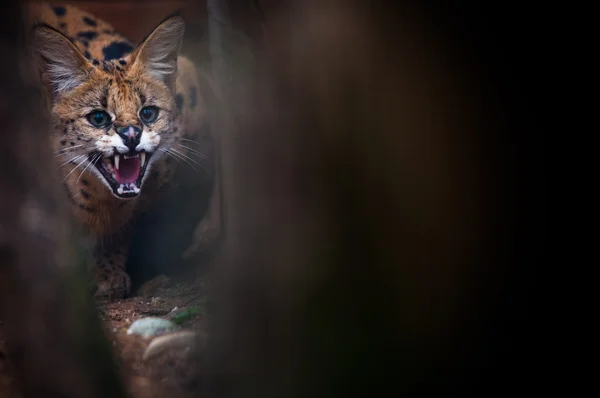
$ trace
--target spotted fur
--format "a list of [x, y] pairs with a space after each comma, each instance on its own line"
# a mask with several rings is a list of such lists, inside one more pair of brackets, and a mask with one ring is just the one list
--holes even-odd
[[[48, 91], [51, 109], [53, 151], [56, 155], [57, 165], [62, 172], [64, 188], [75, 217], [95, 244], [96, 266], [90, 273], [98, 297], [121, 298], [130, 293], [131, 283], [125, 268], [129, 241], [127, 227], [138, 210], [147, 208], [156, 194], [172, 182], [176, 163], [195, 164], [214, 177], [213, 157], [208, 155], [209, 150], [202, 147], [204, 126], [208, 121], [207, 106], [201, 94], [199, 72], [191, 61], [180, 54], [184, 23], [181, 17], [173, 16], [164, 20], [138, 46], [115, 31], [112, 26], [73, 6], [45, 5], [32, 10], [33, 19], [37, 21], [33, 31], [33, 47], [39, 67], [41, 80]], [[120, 184], [104, 174], [116, 169], [116, 158], [133, 154], [141, 160], [142, 152], [147, 160], [140, 170], [140, 183]], [[208, 215], [198, 227], [195, 239], [199, 242], [216, 237], [219, 229], [218, 204], [219, 188], [215, 186]], [[100, 128], [92, 123], [90, 115], [98, 110], [107, 112], [111, 121]], [[159, 109], [156, 121], [144, 122], [141, 112], [147, 107]], [[124, 186], [127, 192], [120, 193]]]

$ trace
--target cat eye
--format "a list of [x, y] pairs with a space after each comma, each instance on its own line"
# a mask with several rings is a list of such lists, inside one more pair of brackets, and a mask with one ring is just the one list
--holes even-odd
[[142, 108], [140, 112], [140, 116], [141, 120], [145, 123], [150, 123], [154, 122], [157, 118], [159, 113], [159, 109], [157, 107], [153, 106], [147, 106], [143, 108]]
[[111, 121], [110, 115], [106, 112], [101, 110], [97, 110], [92, 112], [87, 115], [87, 119], [94, 127], [98, 127], [98, 128], [107, 126]]

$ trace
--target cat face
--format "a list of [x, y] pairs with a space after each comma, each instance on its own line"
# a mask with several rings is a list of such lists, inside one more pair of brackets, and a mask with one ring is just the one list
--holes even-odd
[[138, 197], [153, 161], [157, 159], [162, 149], [168, 149], [173, 142], [181, 123], [174, 96], [178, 57], [184, 30], [183, 20], [179, 17], [172, 17], [161, 23], [134, 51], [123, 58], [99, 63], [91, 63], [66, 36], [48, 25], [38, 25], [34, 30], [34, 48], [38, 57], [42, 80], [48, 88], [52, 99], [52, 131], [55, 150], [66, 154], [59, 159], [75, 166], [63, 168], [66, 174], [89, 169], [113, 195], [120, 199]]

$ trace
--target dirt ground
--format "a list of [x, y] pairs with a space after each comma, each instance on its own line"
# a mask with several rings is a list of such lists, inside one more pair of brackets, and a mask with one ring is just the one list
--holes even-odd
[[[144, 352], [153, 339], [127, 333], [129, 326], [138, 319], [146, 317], [156, 317], [173, 320], [185, 331], [196, 331], [203, 337], [208, 331], [207, 308], [205, 292], [205, 278], [192, 275], [185, 275], [170, 279], [163, 275], [155, 278], [146, 283], [130, 298], [110, 303], [99, 305], [99, 316], [104, 321], [107, 335], [112, 344], [124, 378], [133, 398], [156, 398], [160, 397], [185, 398], [197, 395], [200, 381], [197, 376], [201, 357], [193, 354], [199, 351], [191, 348], [189, 344], [168, 348], [149, 358], [143, 359]], [[3, 350], [2, 331], [3, 325], [0, 320], [0, 397], [18, 397], [10, 372], [10, 368]], [[168, 336], [182, 333], [176, 332]]]

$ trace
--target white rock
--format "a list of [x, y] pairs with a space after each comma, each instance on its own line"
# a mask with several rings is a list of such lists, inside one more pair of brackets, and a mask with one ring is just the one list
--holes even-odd
[[175, 351], [177, 350], [188, 351], [200, 344], [204, 343], [205, 338], [204, 334], [187, 330], [167, 334], [156, 338], [147, 346], [142, 357], [144, 361], [167, 351]]
[[165, 319], [153, 317], [148, 317], [139, 319], [132, 323], [127, 332], [128, 335], [135, 334], [140, 335], [144, 337], [151, 337], [179, 330], [181, 328], [170, 321]]

